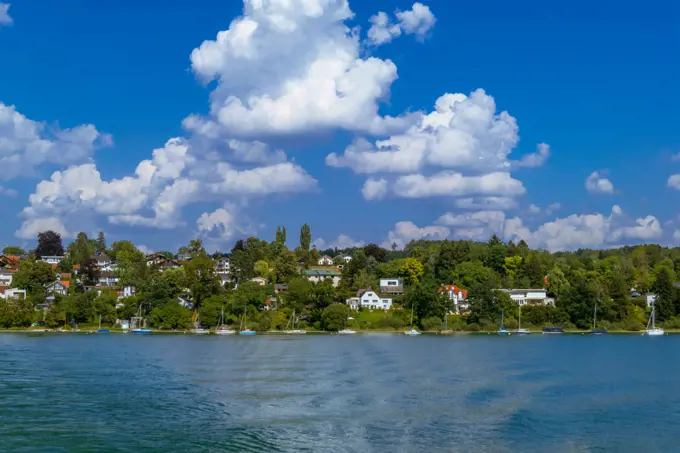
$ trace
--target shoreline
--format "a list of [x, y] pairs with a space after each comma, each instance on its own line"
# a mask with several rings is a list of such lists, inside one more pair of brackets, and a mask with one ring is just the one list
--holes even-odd
[[[77, 331], [67, 330], [35, 329], [0, 329], [0, 334], [48, 334], [95, 335], [118, 334], [129, 334], [129, 331], [111, 329], [105, 333], [99, 334], [96, 329], [92, 330], [86, 329]], [[421, 335], [434, 336], [438, 335], [445, 336], [483, 336], [496, 335], [497, 331], [455, 331], [451, 332], [431, 331], [421, 331]], [[290, 334], [280, 331], [258, 331], [256, 335], [263, 336], [276, 336], [297, 337], [310, 335], [314, 336], [319, 335], [337, 335], [337, 332], [319, 331], [308, 331], [302, 335]], [[149, 334], [156, 335], [184, 335], [200, 337], [201, 336], [217, 336], [212, 332], [209, 334], [194, 334], [189, 330], [184, 331], [162, 330], [152, 330]], [[405, 331], [385, 330], [357, 330], [355, 335], [404, 335]], [[589, 330], [574, 330], [556, 334], [545, 334], [550, 336], [571, 335], [591, 335]], [[641, 335], [644, 331], [633, 331], [613, 330], [606, 333], [610, 335]], [[666, 335], [675, 335], [680, 334], [680, 329], [665, 329]], [[530, 330], [532, 335], [543, 335], [543, 330]], [[226, 337], [240, 336], [236, 334]]]

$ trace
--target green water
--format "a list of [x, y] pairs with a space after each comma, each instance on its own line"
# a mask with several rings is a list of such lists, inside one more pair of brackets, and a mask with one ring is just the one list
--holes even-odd
[[679, 451], [680, 399], [677, 382], [680, 371], [680, 337], [647, 338], [638, 336], [597, 337], [535, 335], [531, 337], [461, 336], [395, 336], [219, 337], [102, 335], [49, 335], [35, 336], [0, 334], [0, 452], [353, 452], [500, 452], [527, 451], [576, 452], [609, 451], [626, 452]]

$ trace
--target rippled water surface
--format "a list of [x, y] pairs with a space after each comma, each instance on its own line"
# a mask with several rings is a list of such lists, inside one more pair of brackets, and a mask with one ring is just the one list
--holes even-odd
[[535, 335], [531, 337], [461, 336], [423, 336], [414, 338], [388, 335], [224, 338], [177, 336], [18, 335], [0, 334], [0, 452], [363, 452], [492, 452], [531, 451], [571, 452], [612, 451], [623, 452], [680, 451], [680, 336], [649, 338], [637, 336], [588, 337]]

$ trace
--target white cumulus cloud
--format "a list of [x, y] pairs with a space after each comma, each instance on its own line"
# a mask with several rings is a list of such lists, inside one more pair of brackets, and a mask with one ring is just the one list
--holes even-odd
[[441, 226], [433, 226], [419, 227], [411, 221], [402, 221], [396, 223], [393, 229], [388, 233], [387, 237], [382, 246], [388, 249], [392, 248], [392, 244], [396, 244], [397, 248], [402, 249], [412, 240], [428, 239], [429, 240], [442, 240], [448, 237], [450, 233], [449, 227]]
[[489, 195], [496, 195], [503, 194], [512, 196], [523, 195], [526, 191], [521, 182], [511, 177], [509, 172], [495, 172], [479, 176], [465, 176], [459, 173], [450, 171], [444, 171], [431, 176], [425, 176], [418, 174], [399, 177], [393, 184], [393, 192], [398, 196], [409, 198], [419, 198], [437, 196]]
[[411, 114], [396, 118], [381, 116], [378, 112], [380, 103], [388, 97], [391, 84], [397, 77], [397, 69], [393, 62], [372, 57], [362, 58], [359, 36], [344, 23], [354, 16], [346, 0], [244, 0], [244, 14], [231, 22], [228, 29], [218, 33], [216, 39], [204, 42], [191, 53], [191, 66], [197, 77], [206, 82], [217, 81], [217, 86], [211, 96], [210, 117], [192, 115], [185, 119], [183, 126], [199, 134], [224, 135], [231, 137], [260, 138], [267, 135], [290, 135], [316, 133], [325, 130], [342, 129], [380, 134], [387, 134], [407, 128], [415, 118]]
[[385, 12], [380, 12], [370, 18], [371, 26], [368, 32], [368, 43], [372, 45], [376, 46], [388, 43], [403, 33], [414, 35], [421, 39], [425, 36], [430, 29], [434, 26], [436, 19], [428, 7], [416, 1], [410, 10], [395, 12], [396, 22], [392, 22], [389, 17]]
[[383, 178], [377, 179], [369, 178], [364, 184], [362, 190], [363, 197], [367, 200], [379, 200], [383, 198], [387, 194], [388, 188], [388, 182]]
[[340, 234], [333, 242], [327, 243], [324, 239], [320, 238], [313, 241], [313, 245], [319, 250], [334, 249], [342, 249], [363, 247], [366, 244], [362, 241], [357, 241], [353, 239], [349, 236], [345, 234]]
[[600, 173], [596, 171], [589, 175], [586, 181], [586, 188], [588, 192], [596, 194], [614, 194], [614, 187], [612, 182], [608, 179], [600, 174]]
[[498, 196], [491, 196], [489, 197], [477, 197], [461, 198], [454, 200], [454, 205], [456, 208], [468, 210], [507, 210], [514, 209], [517, 205], [517, 201], [510, 197]]

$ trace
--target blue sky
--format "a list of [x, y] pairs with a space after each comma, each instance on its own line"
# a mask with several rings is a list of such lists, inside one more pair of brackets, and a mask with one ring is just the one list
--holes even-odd
[[[0, 9], [0, 161], [3, 165], [0, 236], [3, 244], [33, 244], [36, 231], [51, 227], [67, 235], [105, 231], [110, 240], [128, 238], [148, 249], [175, 249], [194, 237], [202, 237], [211, 248], [227, 250], [237, 238], [255, 234], [269, 239], [279, 224], [287, 226], [292, 245], [302, 222], [309, 223], [319, 246], [373, 242], [400, 245], [422, 237], [483, 239], [494, 233], [552, 250], [646, 242], [677, 243], [680, 236], [676, 207], [680, 186], [677, 125], [680, 32], [674, 22], [680, 8], [671, 2], [645, 4], [645, 9], [608, 2], [550, 5], [535, 1], [504, 2], [394, 1], [295, 0], [230, 1], [202, 0], [186, 3], [145, 0], [113, 2], [18, 0]], [[433, 104], [446, 93], [465, 95], [449, 97], [444, 116], [431, 125]]]

